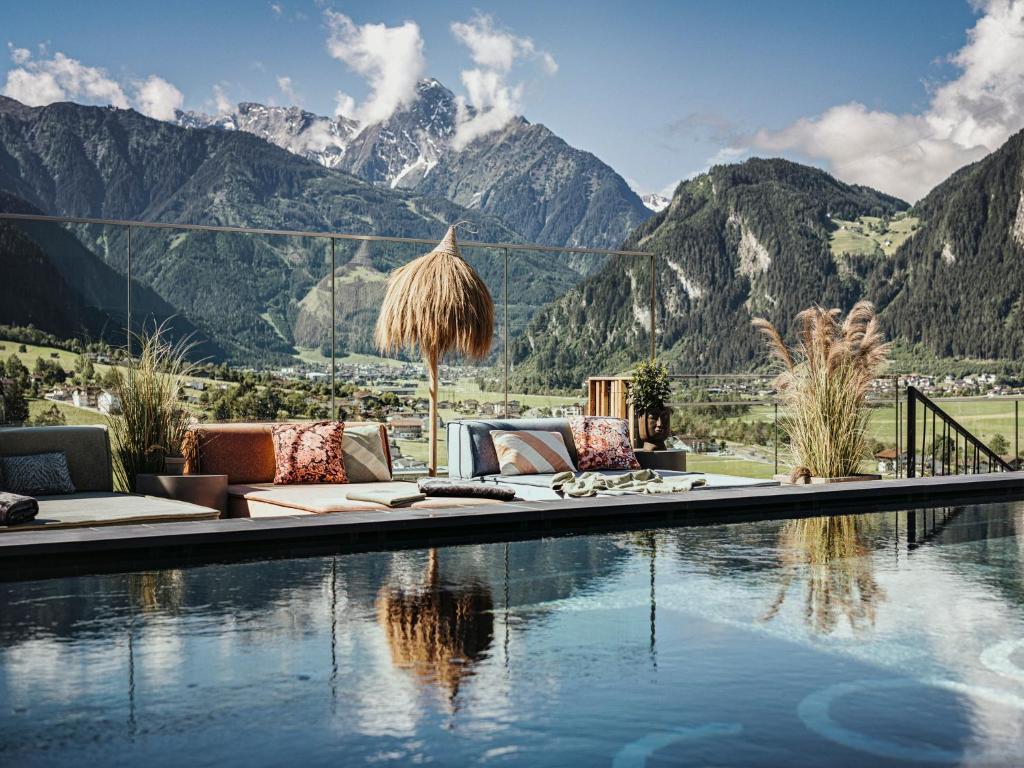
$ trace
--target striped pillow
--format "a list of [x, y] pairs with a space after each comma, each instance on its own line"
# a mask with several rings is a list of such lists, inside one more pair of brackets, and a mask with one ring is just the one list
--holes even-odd
[[495, 447], [501, 474], [510, 475], [543, 474], [575, 470], [561, 433], [544, 431], [503, 431], [497, 430], [490, 433]]
[[350, 483], [358, 483], [393, 480], [384, 449], [379, 425], [357, 426], [345, 425], [342, 441], [345, 471]]

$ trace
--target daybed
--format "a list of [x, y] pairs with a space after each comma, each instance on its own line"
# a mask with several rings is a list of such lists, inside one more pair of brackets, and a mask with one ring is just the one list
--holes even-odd
[[[348, 494], [354, 491], [381, 490], [415, 491], [415, 484], [391, 480], [342, 484], [310, 484], [274, 485], [275, 458], [272, 434], [273, 423], [232, 423], [203, 425], [200, 431], [195, 461], [190, 460], [185, 472], [228, 475], [227, 517], [265, 517], [387, 510], [386, 505], [349, 499]], [[411, 508], [428, 509], [499, 504], [503, 502], [486, 499], [448, 498], [430, 498], [410, 504]], [[378, 429], [390, 472], [391, 458], [385, 425], [373, 423]], [[371, 426], [365, 423], [346, 422], [346, 428]]]
[[219, 517], [219, 510], [151, 496], [114, 493], [111, 451], [107, 428], [102, 425], [81, 426], [27, 427], [0, 429], [0, 456], [63, 452], [67, 459], [69, 472], [76, 492], [72, 494], [38, 496], [39, 512], [34, 521], [0, 527], [0, 532], [121, 524], [213, 519]]
[[[497, 483], [514, 488], [520, 498], [531, 500], [554, 500], [560, 498], [551, 488], [552, 474], [501, 475], [497, 456], [490, 433], [496, 430], [559, 432], [563, 438], [574, 466], [578, 466], [578, 454], [569, 420], [562, 418], [540, 418], [535, 419], [487, 420], [466, 420], [452, 421], [447, 424], [448, 465], [449, 477], [485, 483]], [[711, 473], [688, 473], [658, 470], [663, 477], [698, 475], [705, 478], [707, 484], [702, 488], [719, 488], [749, 486], [778, 486], [778, 482]], [[601, 470], [602, 474], [622, 475], [626, 470]]]

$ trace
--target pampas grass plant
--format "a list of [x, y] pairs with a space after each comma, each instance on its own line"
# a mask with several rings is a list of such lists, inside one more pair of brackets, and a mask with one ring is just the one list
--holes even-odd
[[798, 342], [794, 348], [788, 347], [777, 329], [764, 318], [754, 318], [753, 325], [767, 338], [770, 351], [783, 370], [776, 379], [776, 387], [783, 411], [779, 426], [789, 438], [789, 452], [793, 467], [791, 478], [795, 481], [799, 476], [842, 477], [858, 474], [863, 460], [869, 456], [868, 424], [870, 416], [867, 397], [871, 384], [887, 363], [890, 345], [885, 342], [874, 307], [870, 302], [860, 301], [841, 319], [841, 310], [813, 307], [797, 314]]
[[126, 368], [115, 367], [113, 391], [121, 401], [121, 413], [107, 417], [115, 462], [115, 478], [120, 488], [134, 492], [137, 475], [141, 473], [164, 473], [166, 457], [179, 454], [192, 416], [179, 404], [179, 393], [185, 378], [193, 374], [195, 366], [188, 358], [195, 345], [187, 340], [171, 341], [163, 324], [149, 331], [134, 336], [139, 350], [136, 356], [128, 360]]

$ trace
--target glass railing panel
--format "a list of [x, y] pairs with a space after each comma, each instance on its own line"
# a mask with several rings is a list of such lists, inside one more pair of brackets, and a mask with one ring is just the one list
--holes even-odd
[[110, 370], [119, 362], [128, 323], [128, 283], [125, 273], [124, 233], [113, 227], [81, 227], [48, 222], [0, 221], [0, 263], [4, 267], [0, 286], [0, 424], [25, 424], [40, 425], [104, 423], [109, 406]]
[[[608, 375], [628, 368], [637, 357], [639, 346], [629, 333], [617, 338], [610, 331], [614, 320], [604, 304], [627, 304], [632, 300], [628, 282], [612, 276], [613, 266], [606, 255], [553, 251], [533, 251], [513, 250], [510, 261], [509, 334], [509, 415], [534, 417], [578, 415], [586, 408], [586, 382], [588, 377]], [[600, 313], [595, 313], [594, 306], [602, 306]]]
[[673, 374], [670, 404], [672, 411], [670, 436], [665, 443], [668, 448], [686, 451], [688, 470], [769, 479], [785, 461], [783, 438], [776, 428], [776, 410], [771, 376], [736, 374], [712, 375], [693, 374], [689, 375]]

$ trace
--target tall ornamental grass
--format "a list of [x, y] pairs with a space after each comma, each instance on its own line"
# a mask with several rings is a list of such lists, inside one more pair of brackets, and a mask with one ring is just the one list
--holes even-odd
[[842, 321], [840, 309], [808, 308], [797, 315], [798, 343], [794, 348], [788, 347], [775, 327], [764, 318], [754, 318], [753, 325], [767, 338], [770, 352], [783, 369], [775, 383], [782, 407], [780, 427], [788, 437], [793, 480], [801, 476], [840, 477], [858, 474], [863, 460], [869, 456], [868, 429], [870, 414], [866, 398], [872, 382], [888, 362], [890, 346], [883, 338], [874, 305], [862, 300], [854, 306]]
[[139, 352], [123, 367], [115, 367], [113, 392], [120, 399], [122, 413], [108, 417], [115, 463], [115, 478], [120, 488], [134, 492], [138, 473], [161, 473], [165, 471], [165, 457], [179, 454], [192, 417], [179, 403], [179, 394], [185, 379], [194, 373], [195, 365], [188, 360], [194, 345], [187, 340], [171, 341], [163, 324], [150, 331], [134, 336]]

